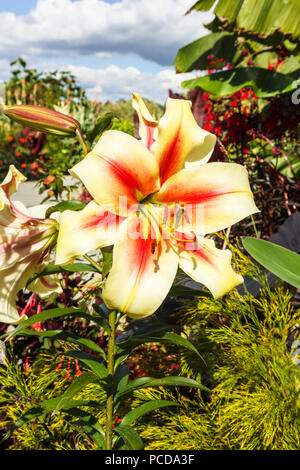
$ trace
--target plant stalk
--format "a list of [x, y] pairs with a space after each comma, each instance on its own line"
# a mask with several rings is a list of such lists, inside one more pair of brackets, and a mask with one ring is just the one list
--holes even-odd
[[101, 273], [102, 273], [102, 270], [100, 265], [96, 262], [89, 256], [88, 255], [84, 255], [84, 258], [93, 266]]
[[76, 129], [76, 133], [79, 143], [80, 143], [83, 150], [85, 154], [86, 155], [89, 151], [89, 149], [82, 133], [81, 129]]
[[111, 311], [109, 315], [109, 321], [110, 329], [108, 346], [107, 355], [107, 368], [108, 376], [111, 380], [111, 385], [108, 397], [107, 396], [106, 413], [106, 418], [105, 441], [105, 450], [112, 450], [112, 427], [114, 398], [113, 391], [114, 364], [115, 344], [116, 315], [116, 311]]

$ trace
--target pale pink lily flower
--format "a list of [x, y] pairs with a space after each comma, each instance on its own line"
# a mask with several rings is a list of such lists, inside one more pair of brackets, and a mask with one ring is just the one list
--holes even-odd
[[[48, 256], [55, 243], [57, 235], [57, 222], [52, 219], [40, 218], [31, 214], [20, 201], [11, 201], [10, 196], [17, 191], [18, 185], [27, 179], [11, 164], [7, 175], [0, 185], [0, 301], [0, 322], [16, 324], [27, 318], [23, 315], [20, 319], [16, 306], [16, 298], [19, 291], [24, 288], [32, 275], [37, 272], [41, 271]], [[49, 276], [45, 276], [38, 279], [30, 285], [30, 290], [43, 296], [59, 289], [58, 283]], [[31, 209], [35, 213], [40, 210], [40, 206]]]
[[133, 105], [139, 116], [141, 141], [117, 130], [106, 131], [85, 158], [71, 169], [70, 173], [81, 180], [94, 199], [80, 212], [66, 211], [61, 215], [56, 257], [56, 264], [67, 264], [89, 251], [114, 244], [112, 268], [103, 286], [103, 298], [109, 309], [116, 309], [133, 318], [141, 318], [152, 314], [158, 309], [169, 292], [179, 267], [194, 280], [206, 286], [214, 297], [222, 296], [244, 280], [231, 267], [231, 251], [216, 249], [214, 241], [203, 236], [224, 229], [258, 211], [253, 199], [246, 169], [240, 165], [232, 163], [207, 163], [213, 151], [216, 137], [198, 126], [191, 111], [191, 102], [168, 98], [165, 113], [158, 122], [151, 116], [140, 96], [134, 93]]

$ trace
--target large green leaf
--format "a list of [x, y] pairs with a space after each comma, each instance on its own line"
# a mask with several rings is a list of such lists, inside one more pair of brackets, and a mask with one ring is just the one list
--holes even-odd
[[180, 406], [177, 402], [168, 400], [162, 400], [158, 399], [156, 400], [152, 400], [142, 404], [138, 406], [126, 414], [123, 418], [121, 424], [124, 425], [130, 425], [134, 424], [134, 422], [142, 416], [150, 412], [159, 408], [173, 406]]
[[142, 335], [134, 334], [124, 341], [117, 344], [116, 351], [116, 358], [120, 354], [122, 355], [126, 352], [130, 352], [133, 348], [139, 345], [150, 342], [151, 343], [155, 342], [159, 343], [172, 344], [177, 346], [182, 347], [192, 352], [197, 355], [201, 358], [200, 354], [193, 344], [185, 338], [181, 336], [171, 332], [163, 332], [147, 336]]
[[99, 422], [97, 418], [90, 414], [90, 413], [78, 408], [72, 408], [65, 411], [66, 415], [67, 414], [75, 417], [79, 419], [75, 422], [75, 426], [80, 426], [83, 431], [94, 441], [100, 450], [104, 449], [105, 443], [104, 435], [105, 435], [102, 425]]
[[245, 237], [242, 241], [245, 248], [254, 259], [267, 269], [286, 282], [300, 289], [300, 255], [297, 254], [287, 249], [267, 241], [250, 237]]
[[28, 286], [35, 280], [40, 277], [50, 275], [68, 272], [100, 272], [95, 267], [89, 264], [85, 263], [75, 263], [68, 265], [63, 266], [59, 266], [53, 263], [49, 263], [43, 270], [38, 273], [36, 273], [32, 276], [31, 276], [27, 282], [26, 286]]
[[87, 143], [92, 144], [98, 136], [99, 138], [103, 132], [111, 128], [115, 117], [113, 113], [110, 112], [101, 117], [97, 120], [95, 125], [93, 129], [91, 130], [87, 136]]
[[74, 200], [70, 200], [68, 201], [63, 201], [55, 205], [49, 207], [46, 212], [46, 218], [49, 218], [52, 213], [59, 212], [63, 212], [67, 210], [77, 211], [81, 210], [85, 207], [85, 203], [81, 201]]
[[62, 317], [62, 318], [67, 316], [83, 318], [92, 321], [97, 322], [97, 317], [88, 314], [79, 309], [75, 308], [56, 308], [52, 309], [46, 310], [38, 314], [32, 316], [18, 325], [15, 329], [10, 332], [7, 338], [9, 339], [15, 336], [21, 334], [25, 330], [32, 325], [37, 322], [43, 322], [47, 320], [55, 318]]
[[285, 33], [289, 33], [297, 37], [300, 35], [300, 0], [219, 0], [215, 2], [211, 0], [199, 0], [187, 11], [198, 10], [208, 11], [215, 3], [214, 12], [215, 14], [232, 22], [236, 22], [237, 28], [252, 31], [261, 34], [268, 34], [277, 29]]
[[300, 70], [296, 73], [290, 74], [283, 74], [273, 70], [267, 70], [262, 68], [252, 67], [239, 67], [229, 70], [218, 72], [182, 82], [182, 87], [190, 89], [199, 88], [208, 92], [215, 96], [221, 97], [230, 95], [244, 87], [250, 87], [259, 98], [266, 98], [293, 91], [297, 87]]
[[268, 161], [270, 161], [277, 171], [289, 178], [295, 178], [300, 171], [300, 162], [299, 158], [295, 157], [287, 156], [289, 157], [281, 156], [279, 157], [274, 157], [268, 158]]
[[113, 379], [113, 392], [115, 393], [119, 391], [123, 391], [126, 387], [128, 383], [129, 377], [129, 370], [130, 368], [128, 364], [121, 364], [116, 368]]
[[[68, 400], [64, 400], [64, 401], [60, 406], [60, 410], [65, 411], [71, 409], [75, 407], [83, 406], [95, 408], [99, 410], [103, 408], [102, 407], [99, 403], [94, 400], [79, 400], [71, 398], [66, 399]], [[45, 413], [51, 413], [51, 414], [57, 410], [58, 405], [61, 401], [61, 396], [57, 396], [59, 397], [54, 397], [50, 399], [45, 400], [41, 402], [41, 406], [45, 411]]]
[[105, 379], [107, 376], [107, 370], [105, 366], [101, 360], [95, 356], [91, 354], [76, 350], [69, 350], [64, 353], [64, 354], [80, 361], [84, 363], [87, 367], [91, 369], [93, 373], [97, 375], [100, 379]]
[[92, 340], [88, 338], [83, 337], [79, 337], [72, 333], [66, 331], [58, 330], [51, 330], [39, 332], [31, 329], [27, 329], [22, 332], [22, 335], [27, 336], [37, 336], [41, 338], [50, 338], [54, 340], [72, 343], [78, 344], [100, 354], [105, 360], [106, 355], [103, 349]]
[[121, 391], [116, 394], [116, 399], [117, 399], [138, 389], [153, 387], [162, 386], [162, 387], [173, 386], [177, 387], [178, 386], [201, 389], [209, 392], [209, 389], [196, 381], [195, 380], [183, 377], [171, 376], [161, 378], [142, 377], [129, 382], [127, 386]]
[[69, 404], [69, 400], [73, 398], [77, 394], [85, 387], [89, 384], [97, 382], [100, 379], [94, 374], [89, 372], [85, 372], [79, 376], [77, 376], [69, 387], [60, 398], [55, 408], [54, 412], [56, 412], [63, 408]]
[[142, 450], [143, 448], [143, 443], [140, 437], [136, 431], [132, 428], [130, 426], [126, 426], [121, 424], [115, 428], [115, 432], [117, 432], [123, 440], [125, 442], [127, 449], [132, 450]]
[[236, 44], [237, 36], [235, 33], [221, 32], [216, 33], [212, 33], [196, 40], [179, 49], [173, 63], [176, 67], [176, 73], [183, 73], [198, 69], [206, 70], [208, 65], [207, 58], [208, 55], [212, 55], [216, 58], [221, 58], [228, 62], [232, 63], [237, 52], [236, 49]]

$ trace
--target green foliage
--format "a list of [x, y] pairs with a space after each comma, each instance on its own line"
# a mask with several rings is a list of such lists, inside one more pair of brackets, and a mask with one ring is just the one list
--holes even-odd
[[45, 178], [48, 174], [62, 176], [68, 174], [68, 170], [82, 159], [82, 150], [76, 138], [62, 138], [58, 140], [55, 136], [48, 135], [46, 144], [43, 148], [42, 153], [44, 161], [44, 172]]
[[[30, 328], [34, 323], [69, 317], [76, 319], [83, 319], [97, 324], [99, 329], [104, 328], [109, 335], [114, 331], [123, 314], [110, 313], [105, 307], [94, 305], [94, 314], [87, 313], [86, 308], [57, 308], [45, 310], [25, 320], [8, 333], [7, 340], [13, 337], [26, 336], [37, 337], [41, 340], [46, 338], [63, 344], [65, 343], [72, 347], [64, 351], [64, 355], [82, 364], [86, 373], [76, 379], [62, 394], [41, 400], [38, 404], [26, 410], [13, 425], [12, 431], [17, 430], [36, 419], [40, 420], [59, 412], [66, 413], [79, 418], [80, 424], [84, 417], [84, 429], [87, 434], [100, 449], [106, 448], [104, 440], [104, 432], [95, 412], [100, 413], [104, 411], [104, 405], [92, 399], [88, 396], [83, 400], [78, 399], [78, 393], [89, 384], [94, 384], [105, 392], [107, 403], [112, 396], [112, 413], [121, 413], [125, 421], [114, 429], [114, 448], [131, 449], [135, 450], [142, 448], [143, 444], [139, 436], [131, 424], [139, 417], [153, 410], [157, 407], [170, 406], [170, 400], [144, 403], [141, 408], [135, 409], [129, 408], [129, 416], [122, 411], [130, 401], [134, 392], [140, 389], [158, 387], [181, 387], [208, 390], [200, 382], [188, 377], [178, 377], [173, 375], [162, 377], [139, 377], [130, 381], [127, 360], [133, 350], [138, 345], [151, 342], [166, 343], [188, 349], [193, 354], [197, 356], [198, 352], [188, 339], [174, 333], [166, 332], [171, 326], [158, 323], [154, 319], [151, 324], [147, 324], [146, 330], [113, 345], [113, 352], [111, 357], [110, 341], [106, 352], [96, 343], [91, 339], [78, 336], [68, 331], [62, 330], [37, 331]], [[110, 360], [115, 357], [113, 368], [114, 373], [110, 373]], [[106, 426], [110, 429], [111, 423], [107, 417]], [[88, 407], [93, 411], [85, 411], [82, 407]]]
[[[112, 386], [114, 393], [114, 449], [142, 449], [143, 441], [147, 449], [185, 450], [204, 449], [290, 450], [299, 448], [299, 396], [300, 386], [299, 367], [292, 356], [291, 340], [296, 342], [299, 337], [300, 312], [293, 311], [290, 292], [285, 287], [269, 288], [264, 274], [256, 264], [237, 248], [232, 247], [234, 262], [241, 274], [250, 276], [262, 284], [263, 289], [258, 299], [248, 294], [242, 298], [235, 290], [223, 298], [215, 300], [208, 295], [185, 301], [187, 306], [171, 314], [167, 325], [154, 319], [133, 335], [115, 345], [115, 373], [113, 383], [102, 360], [106, 358], [105, 351], [91, 338], [80, 337], [68, 330], [50, 330], [39, 332], [29, 327], [35, 322], [65, 318], [82, 318], [97, 325], [97, 331], [107, 326], [109, 312], [102, 305], [94, 306], [95, 313], [88, 313], [86, 308], [59, 308], [46, 310], [21, 323], [9, 335], [20, 338], [28, 336], [50, 341], [56, 347], [56, 355], [39, 354], [33, 361], [20, 365], [10, 352], [8, 359], [0, 369], [0, 409], [3, 433], [13, 424], [11, 437], [2, 444], [11, 449], [103, 449], [106, 399]], [[163, 374], [163, 378], [144, 377], [145, 373], [132, 379], [129, 374], [132, 359], [135, 354], [142, 373], [150, 353], [149, 348], [141, 349], [144, 343], [155, 345], [162, 343], [171, 349], [165, 354], [179, 362], [181, 377]], [[86, 268], [78, 264], [63, 268], [71, 272]], [[75, 374], [74, 363], [81, 364], [81, 375]], [[161, 358], [162, 350], [155, 346], [157, 355]], [[73, 364], [70, 376], [70, 360]]]
[[210, 93], [215, 96], [221, 97], [233, 94], [243, 88], [250, 87], [259, 98], [267, 98], [293, 91], [296, 87], [297, 80], [300, 76], [300, 68], [296, 75], [292, 74], [284, 74], [271, 70], [266, 70], [262, 68], [253, 67], [249, 68], [244, 67], [240, 67], [211, 74], [182, 82], [182, 86], [190, 90], [196, 88], [200, 88]]
[[[48, 355], [41, 353], [35, 361], [30, 360], [25, 364], [18, 364], [11, 346], [8, 352], [6, 363], [0, 367], [0, 413], [1, 417], [0, 428], [0, 434], [4, 437], [7, 430], [15, 422], [15, 427], [13, 435], [1, 443], [2, 448], [13, 450], [70, 450], [74, 449], [81, 450], [92, 450], [96, 448], [95, 444], [89, 439], [85, 433], [82, 422], [75, 416], [70, 413], [66, 414], [49, 412], [42, 415], [38, 412], [35, 414], [31, 411], [32, 417], [21, 427], [21, 417], [31, 410], [39, 410], [40, 404], [46, 400], [52, 400], [57, 395], [65, 393], [70, 383], [68, 362], [64, 360], [59, 356]], [[87, 394], [91, 400], [96, 400], [99, 404], [103, 403], [104, 395], [100, 388], [91, 384], [80, 391], [78, 395], [78, 402], [84, 400]], [[101, 412], [97, 414], [101, 420]], [[72, 372], [75, 368], [73, 361]]]
[[258, 2], [255, 0], [219, 0], [216, 2], [213, 0], [198, 0], [189, 10], [189, 12], [193, 10], [208, 10], [214, 6], [214, 12], [217, 16], [228, 19], [231, 22], [236, 22], [237, 28], [241, 29], [250, 30], [260, 34], [269, 34], [277, 29], [283, 32], [292, 34], [294, 36], [299, 36], [300, 26], [300, 4], [298, 0], [284, 0], [284, 7], [282, 0], [262, 0]]
[[[111, 112], [117, 117], [122, 120], [132, 121], [133, 117], [132, 100], [124, 100], [122, 99], [114, 103], [108, 101], [103, 104], [102, 111], [103, 113], [107, 113]], [[144, 101], [150, 112], [154, 117], [154, 118], [158, 119], [162, 116], [163, 112], [163, 106], [157, 103], [144, 99]]]
[[257, 260], [263, 266], [288, 283], [296, 287], [300, 288], [300, 255], [280, 246], [271, 243], [267, 241], [249, 237], [245, 237], [243, 240], [243, 245], [253, 258]]
[[134, 125], [133, 121], [125, 120], [127, 119], [115, 119], [113, 124], [112, 129], [121, 131], [133, 136], [134, 136]]
[[[253, 0], [220, 0], [214, 5], [215, 20], [207, 26], [211, 33], [179, 49], [174, 62], [177, 72], [182, 73], [198, 69], [210, 71], [207, 75], [183, 82], [183, 87], [190, 89], [199, 88], [208, 92], [215, 96], [223, 96], [230, 95], [245, 87], [251, 87], [259, 98], [270, 97], [290, 92], [296, 89], [298, 80], [300, 76], [299, 57], [299, 42], [300, 4], [294, 0], [285, 0], [283, 9], [281, 0], [264, 0], [260, 2]], [[208, 0], [200, 0], [188, 10], [209, 10], [215, 2]]]
[[[147, 450], [159, 449], [246, 450], [299, 450], [300, 407], [300, 382], [299, 367], [292, 358], [291, 338], [299, 338], [300, 311], [294, 312], [291, 302], [291, 293], [282, 287], [270, 289], [261, 273], [247, 260], [254, 276], [263, 283], [264, 287], [259, 298], [255, 298], [250, 295], [243, 297], [234, 292], [219, 300], [204, 298], [192, 300], [179, 314], [180, 322], [190, 329], [190, 336], [205, 362], [198, 360], [187, 351], [181, 351], [181, 373], [202, 380], [211, 389], [210, 393], [204, 396], [195, 391], [193, 395], [181, 394], [175, 397], [180, 404], [180, 413], [172, 409], [165, 411], [157, 411], [154, 419], [141, 423], [139, 428]], [[169, 399], [169, 392], [149, 390], [147, 394], [143, 390], [136, 398], [138, 403], [149, 399], [149, 395], [156, 399]]]
[[76, 102], [85, 99], [85, 91], [76, 84], [76, 79], [70, 72], [64, 71], [60, 72], [56, 71], [50, 72], [39, 72], [35, 69], [28, 69], [26, 63], [21, 57], [10, 63], [12, 68], [11, 73], [12, 76], [6, 84], [6, 104], [10, 105], [19, 104], [32, 104], [51, 108], [63, 100], [67, 100], [71, 102]]

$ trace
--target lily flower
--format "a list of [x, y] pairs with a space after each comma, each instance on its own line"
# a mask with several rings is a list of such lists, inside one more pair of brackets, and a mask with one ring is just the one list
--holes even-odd
[[[27, 179], [11, 164], [7, 175], [0, 186], [0, 311], [0, 322], [16, 324], [27, 317], [24, 316], [20, 318], [16, 307], [16, 297], [18, 292], [25, 287], [28, 281], [33, 274], [42, 270], [45, 261], [55, 243], [57, 235], [57, 222], [52, 219], [39, 218], [32, 215], [21, 202], [11, 200], [10, 196], [18, 190], [18, 185]], [[31, 284], [31, 290], [41, 294], [58, 289], [58, 285], [46, 276]], [[37, 208], [32, 208], [35, 213]]]
[[232, 163], [207, 163], [215, 145], [216, 137], [198, 126], [191, 112], [191, 102], [168, 98], [165, 113], [156, 125], [140, 96], [134, 94], [134, 106], [138, 113], [140, 121], [140, 140], [116, 130], [105, 131], [91, 152], [70, 170], [71, 174], [81, 180], [94, 199], [82, 211], [76, 212], [67, 211], [61, 214], [56, 256], [56, 264], [68, 264], [76, 257], [95, 249], [114, 244], [112, 268], [103, 285], [103, 299], [109, 308], [118, 310], [133, 318], [141, 318], [152, 314], [157, 310], [169, 292], [179, 267], [196, 281], [206, 286], [215, 298], [221, 296], [242, 282], [243, 278], [231, 268], [231, 251], [217, 249], [213, 241], [203, 236], [226, 228], [257, 211], [249, 183], [247, 171], [243, 166]]

